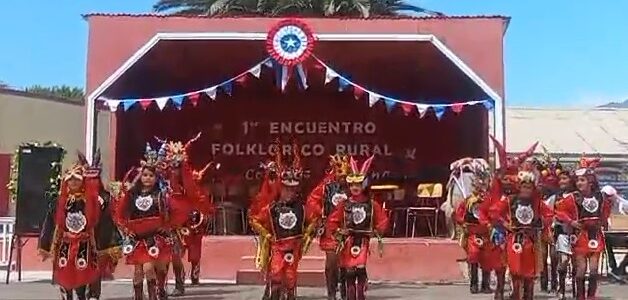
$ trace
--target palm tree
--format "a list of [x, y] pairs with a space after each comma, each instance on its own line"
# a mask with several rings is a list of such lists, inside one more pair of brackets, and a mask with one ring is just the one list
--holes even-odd
[[441, 15], [443, 14], [408, 4], [403, 0], [159, 0], [152, 8], [158, 12], [170, 12], [176, 14], [204, 15], [208, 16], [223, 15], [248, 15], [275, 16], [298, 14], [302, 16], [318, 17], [327, 16], [343, 16], [366, 17], [373, 15], [396, 15], [403, 11], [434, 15]]

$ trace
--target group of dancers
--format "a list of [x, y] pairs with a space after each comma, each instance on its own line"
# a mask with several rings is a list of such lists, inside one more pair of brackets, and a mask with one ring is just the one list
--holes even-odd
[[[51, 259], [53, 267], [53, 282], [59, 285], [62, 299], [100, 299], [100, 282], [112, 274], [120, 258], [124, 257], [127, 265], [133, 265], [133, 300], [146, 299], [145, 289], [149, 300], [161, 300], [184, 294], [185, 273], [183, 259], [186, 253], [191, 266], [191, 284], [199, 284], [202, 237], [207, 234], [210, 219], [214, 209], [210, 190], [213, 173], [220, 165], [210, 161], [203, 169], [195, 170], [190, 162], [191, 146], [199, 136], [185, 143], [160, 141], [160, 147], [154, 149], [147, 144], [143, 161], [126, 174], [121, 182], [113, 182], [106, 191], [101, 179], [100, 154], [96, 154], [91, 165], [80, 152], [78, 161], [62, 175], [58, 199], [50, 206], [39, 240], [40, 254], [44, 260]], [[264, 164], [265, 175], [258, 194], [252, 199], [248, 216], [251, 227], [257, 235], [258, 249], [255, 262], [264, 275], [266, 283], [263, 299], [296, 299], [297, 268], [300, 260], [314, 239], [318, 238], [320, 247], [326, 254], [326, 279], [329, 299], [336, 299], [338, 290], [343, 299], [365, 299], [367, 284], [366, 265], [371, 238], [377, 238], [381, 249], [381, 239], [388, 226], [388, 219], [381, 204], [369, 191], [368, 175], [374, 157], [369, 158], [361, 165], [352, 157], [337, 155], [330, 157], [329, 167], [323, 179], [311, 192], [305, 194], [301, 187], [303, 176], [299, 147], [293, 143], [290, 162], [283, 152], [286, 148], [277, 141], [273, 159]], [[170, 265], [173, 270], [175, 281], [174, 291], [167, 295], [166, 286]]]
[[[504, 299], [506, 269], [510, 274], [512, 285], [511, 299], [534, 299], [534, 280], [540, 277], [542, 290], [555, 292], [560, 299], [566, 299], [566, 277], [571, 276], [574, 283], [573, 296], [577, 299], [595, 299], [598, 287], [600, 256], [605, 248], [604, 231], [617, 193], [610, 185], [600, 189], [595, 171], [601, 161], [599, 157], [581, 157], [578, 168], [570, 169], [548, 155], [533, 157], [535, 145], [521, 155], [507, 155], [501, 144], [493, 140], [500, 159], [500, 169], [492, 173], [484, 159], [462, 159], [453, 167], [472, 174], [472, 191], [456, 209], [454, 218], [462, 230], [461, 244], [466, 251], [470, 275], [470, 292], [494, 294], [494, 299]], [[496, 289], [492, 291], [490, 285], [491, 272], [495, 273], [497, 280]], [[548, 268], [547, 259], [549, 254], [552, 262]], [[548, 289], [548, 281], [552, 283]]]

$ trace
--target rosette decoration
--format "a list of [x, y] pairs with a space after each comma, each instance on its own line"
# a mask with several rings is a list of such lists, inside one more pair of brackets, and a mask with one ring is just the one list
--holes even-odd
[[312, 31], [307, 24], [297, 19], [287, 19], [279, 22], [269, 31], [266, 43], [266, 48], [272, 59], [272, 63], [275, 69], [277, 79], [276, 81], [279, 88], [283, 91], [293, 73], [296, 74], [300, 87], [307, 90], [307, 78], [305, 70], [302, 63], [311, 56], [314, 47], [315, 39]]

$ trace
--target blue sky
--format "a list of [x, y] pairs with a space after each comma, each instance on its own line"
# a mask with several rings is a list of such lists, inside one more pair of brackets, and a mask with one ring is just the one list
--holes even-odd
[[[509, 105], [524, 106], [587, 106], [619, 100], [628, 99], [628, 18], [624, 15], [628, 8], [628, 1], [606, 0], [529, 0], [523, 1], [509, 0], [411, 0], [412, 3], [449, 14], [504, 14], [513, 18], [506, 36], [506, 98]], [[0, 43], [0, 80], [16, 87], [23, 87], [36, 84], [84, 86], [86, 58], [87, 25], [79, 15], [89, 12], [148, 12], [155, 0], [2, 0], [3, 8], [0, 12], [0, 30], [4, 37]]]

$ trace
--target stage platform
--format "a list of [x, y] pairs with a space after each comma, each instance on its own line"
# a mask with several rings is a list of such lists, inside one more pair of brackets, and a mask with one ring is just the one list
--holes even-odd
[[[463, 266], [458, 262], [466, 256], [456, 241], [442, 238], [389, 238], [384, 240], [384, 255], [380, 258], [377, 254], [377, 245], [374, 239], [372, 245], [372, 254], [368, 265], [369, 279], [376, 281], [413, 282], [454, 282], [464, 280]], [[255, 244], [252, 236], [209, 236], [204, 239], [201, 278], [208, 280], [214, 280], [244, 284], [253, 284], [260, 283], [261, 278], [258, 271], [254, 267], [252, 256], [255, 252]], [[308, 254], [303, 259], [299, 269], [302, 274], [302, 285], [313, 286], [323, 285], [324, 255], [319, 249], [315, 242]], [[22, 265], [24, 271], [38, 271], [51, 270], [51, 261], [42, 262], [37, 255], [37, 239], [29, 239], [23, 249], [23, 260]], [[121, 261], [115, 273], [116, 278], [132, 278], [132, 268]]]

